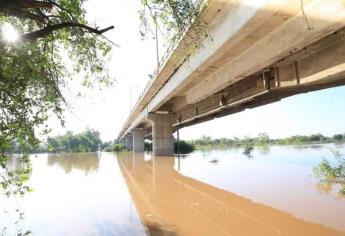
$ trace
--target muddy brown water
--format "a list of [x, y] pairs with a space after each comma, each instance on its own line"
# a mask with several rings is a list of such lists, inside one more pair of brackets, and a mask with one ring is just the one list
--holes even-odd
[[197, 151], [189, 155], [178, 157], [154, 157], [149, 153], [124, 153], [118, 154], [104, 153], [43, 155], [32, 156], [33, 171], [29, 183], [34, 191], [17, 200], [0, 197], [0, 229], [7, 227], [6, 234], [11, 235], [18, 229], [15, 224], [16, 216], [12, 209], [19, 206], [25, 214], [25, 219], [20, 222], [18, 228], [31, 230], [33, 235], [258, 235], [308, 235], [319, 236], [345, 235], [345, 198], [338, 193], [341, 185], [321, 182], [313, 175], [313, 167], [325, 158], [336, 164], [329, 148], [336, 148], [345, 154], [345, 145], [327, 145], [295, 146], [277, 146], [255, 149], [250, 157], [243, 155], [241, 149]]

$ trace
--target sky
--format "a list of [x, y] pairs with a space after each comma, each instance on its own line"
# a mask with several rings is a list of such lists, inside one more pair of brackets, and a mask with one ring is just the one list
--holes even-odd
[[[106, 33], [105, 36], [120, 46], [112, 49], [112, 57], [109, 63], [109, 74], [117, 81], [114, 85], [101, 91], [97, 89], [86, 89], [82, 87], [78, 79], [71, 81], [67, 95], [72, 106], [65, 114], [66, 125], [64, 129], [55, 118], [51, 118], [49, 122], [53, 135], [62, 134], [68, 130], [78, 133], [88, 127], [99, 130], [104, 141], [115, 139], [128, 116], [130, 111], [149, 79], [149, 75], [153, 73], [156, 63], [156, 46], [153, 37], [142, 40], [139, 31], [140, 24], [138, 11], [140, 7], [140, 0], [90, 0], [86, 2], [87, 18], [91, 23], [103, 28], [114, 24], [115, 29]], [[180, 133], [181, 139], [190, 140], [206, 135], [216, 138], [225, 137], [234, 137], [255, 136], [261, 132], [265, 132], [273, 138], [284, 137], [299, 134], [321, 133], [327, 135], [332, 135], [336, 133], [345, 133], [345, 86], [290, 97], [278, 102], [224, 117], [182, 129]], [[160, 56], [163, 56], [164, 46], [160, 38]], [[76, 96], [82, 91], [82, 96]]]

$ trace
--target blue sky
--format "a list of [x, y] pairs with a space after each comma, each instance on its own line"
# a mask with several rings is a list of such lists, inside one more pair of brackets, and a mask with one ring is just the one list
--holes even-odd
[[289, 136], [297, 134], [310, 134], [319, 132], [326, 135], [332, 135], [336, 133], [345, 133], [345, 86], [335, 88], [327, 89], [298, 95], [287, 98], [275, 103], [252, 109], [239, 113], [186, 128], [181, 131], [182, 138], [187, 139], [193, 139], [199, 137], [204, 134], [210, 135], [212, 137], [229, 137], [236, 136], [241, 137], [246, 135], [251, 136], [255, 136], [261, 132], [266, 132], [272, 137], [276, 138]]

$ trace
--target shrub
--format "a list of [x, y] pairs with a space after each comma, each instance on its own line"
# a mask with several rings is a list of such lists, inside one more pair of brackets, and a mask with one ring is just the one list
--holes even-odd
[[[174, 153], [178, 153], [178, 151], [182, 154], [187, 154], [192, 152], [196, 149], [195, 148], [194, 144], [186, 142], [187, 141], [180, 140], [179, 142], [175, 141], [174, 144]], [[179, 151], [178, 148], [178, 144], [179, 146]]]
[[108, 146], [103, 150], [106, 152], [118, 152], [125, 151], [126, 149], [125, 145], [123, 144], [112, 144]]

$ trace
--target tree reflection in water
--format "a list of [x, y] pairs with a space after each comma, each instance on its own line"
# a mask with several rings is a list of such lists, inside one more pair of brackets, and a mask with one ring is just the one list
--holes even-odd
[[328, 193], [332, 191], [333, 189], [333, 185], [340, 185], [339, 196], [341, 197], [345, 197], [345, 156], [337, 150], [335, 149], [331, 149], [331, 151], [336, 161], [336, 164], [331, 164], [328, 159], [323, 159], [321, 163], [317, 166], [314, 167], [314, 173], [319, 180], [319, 183], [317, 183], [316, 188], [319, 192], [324, 193]]
[[99, 167], [99, 163], [100, 159], [98, 153], [64, 153], [60, 154], [53, 154], [48, 156], [47, 161], [48, 166], [54, 166], [56, 165], [63, 169], [67, 174], [71, 172], [73, 170], [80, 170], [87, 174], [97, 171]]
[[271, 146], [269, 145], [264, 145], [262, 146], [257, 148], [257, 150], [261, 156], [269, 155], [271, 151]]

